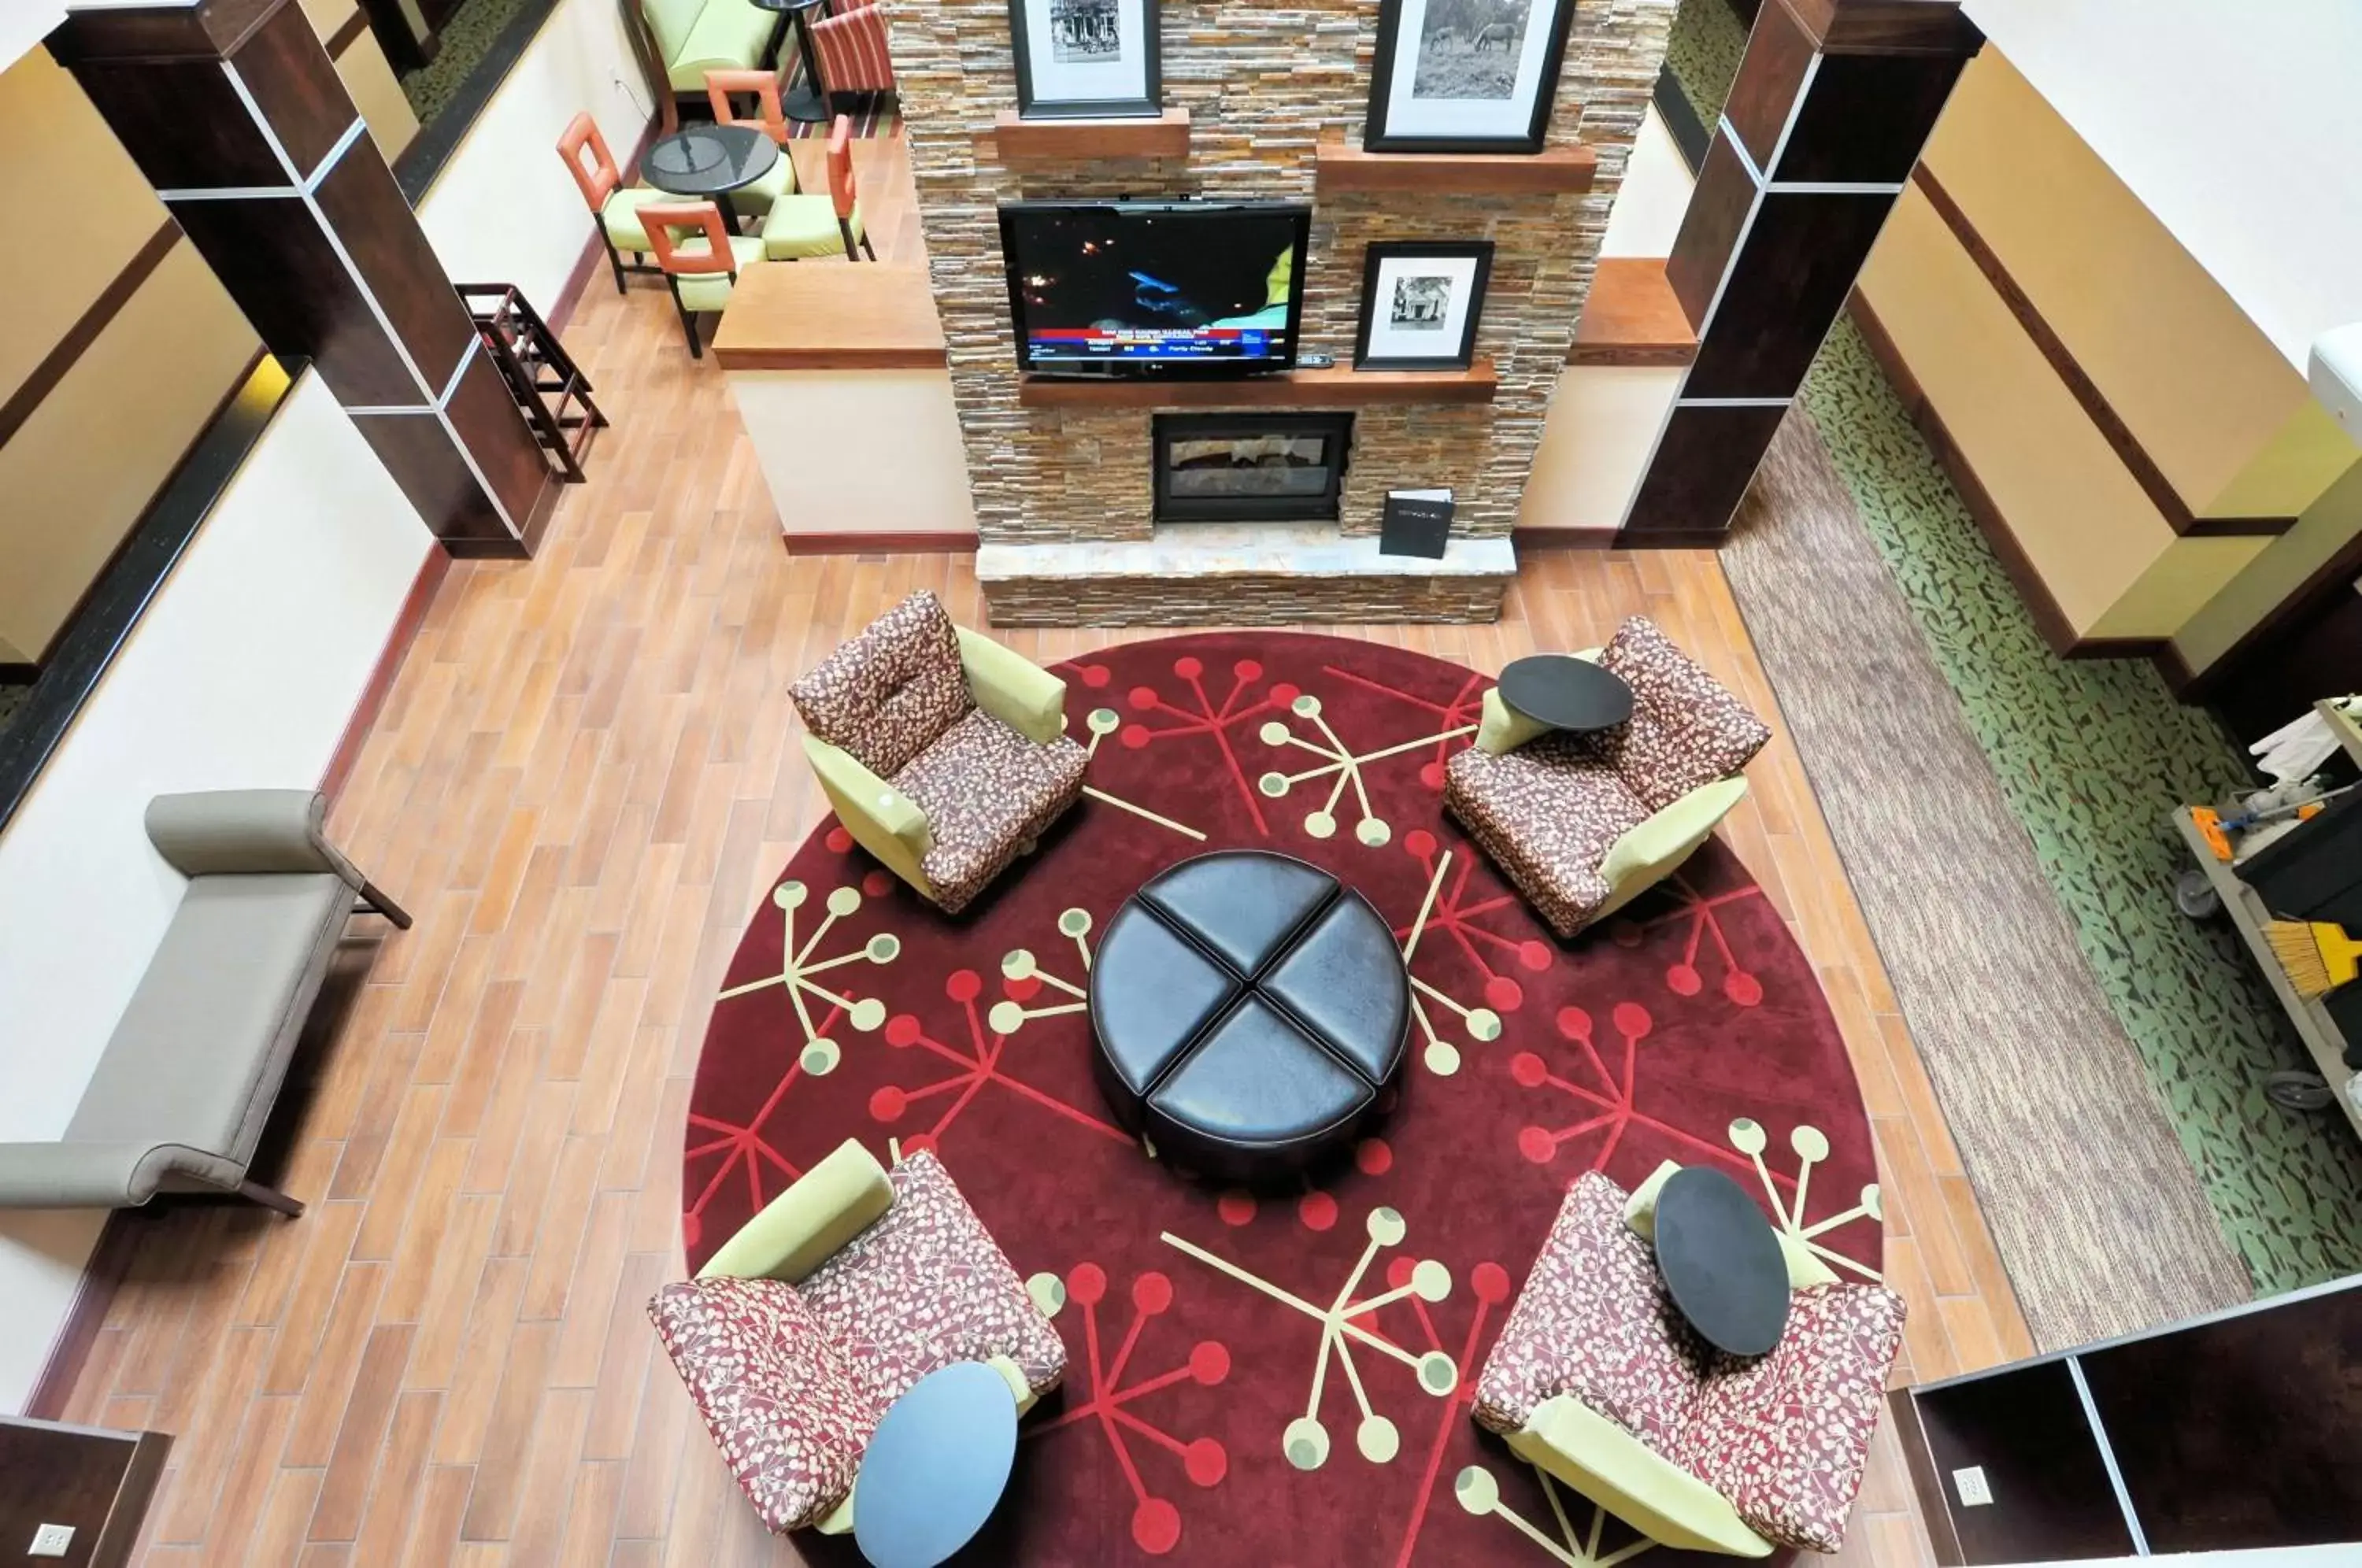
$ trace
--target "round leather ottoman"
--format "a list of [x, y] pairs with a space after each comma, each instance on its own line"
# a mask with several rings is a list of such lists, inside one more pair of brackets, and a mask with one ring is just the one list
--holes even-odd
[[1406, 1053], [1410, 1011], [1407, 977], [1389, 926], [1368, 901], [1321, 869], [1288, 856], [1256, 851], [1225, 851], [1191, 858], [1151, 878], [1112, 918], [1094, 958], [1087, 994], [1097, 1045], [1094, 1063], [1103, 1092], [1122, 1126], [1145, 1135], [1159, 1156], [1210, 1179], [1248, 1185], [1285, 1176], [1353, 1137], [1398, 1071]]

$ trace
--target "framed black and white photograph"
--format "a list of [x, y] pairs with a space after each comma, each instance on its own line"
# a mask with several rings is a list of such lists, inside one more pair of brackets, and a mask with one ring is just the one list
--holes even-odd
[[1356, 370], [1463, 370], [1470, 367], [1494, 247], [1491, 241], [1407, 241], [1372, 244], [1368, 247], [1354, 362]]
[[1032, 118], [1151, 116], [1161, 113], [1158, 0], [1010, 0], [1021, 117]]
[[1542, 148], [1575, 0], [1383, 0], [1364, 145], [1372, 152], [1540, 152]]

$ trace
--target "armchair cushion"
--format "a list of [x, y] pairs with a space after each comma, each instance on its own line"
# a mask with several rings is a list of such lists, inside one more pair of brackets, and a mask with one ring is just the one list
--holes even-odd
[[1526, 1426], [1507, 1439], [1512, 1451], [1562, 1481], [1661, 1544], [1754, 1557], [1769, 1555], [1772, 1545], [1749, 1529], [1728, 1500], [1692, 1473], [1642, 1443], [1625, 1430], [1569, 1396], [1543, 1401]]
[[1781, 1543], [1832, 1553], [1840, 1549], [1883, 1400], [1886, 1377], [1899, 1351], [1904, 1310], [1903, 1299], [1883, 1286], [1835, 1284], [1797, 1290], [1781, 1342], [1767, 1356], [1747, 1359], [1716, 1354], [1699, 1395], [1679, 1457], [1691, 1470], [1729, 1499], [1753, 1529]]
[[646, 254], [652, 248], [638, 212], [643, 205], [677, 204], [681, 199], [672, 193], [649, 187], [630, 187], [614, 191], [601, 208], [601, 221], [610, 242], [619, 250]]
[[1769, 739], [1770, 729], [1733, 694], [1667, 639], [1646, 617], [1628, 617], [1603, 652], [1600, 662], [1632, 687], [1635, 712], [1624, 726], [1590, 736], [1597, 754], [1618, 772], [1628, 789], [1651, 812], [1662, 809], [1700, 786], [1738, 772]]
[[1016, 1271], [931, 1152], [919, 1152], [889, 1172], [895, 1198], [886, 1215], [819, 1266], [797, 1289], [801, 1299], [841, 1348], [854, 1381], [881, 1411], [928, 1373], [956, 1361], [1010, 1357], [1037, 1396], [1057, 1386], [1065, 1366], [1065, 1350], [1058, 1335], [1032, 1302]]
[[979, 709], [967, 712], [893, 777], [893, 784], [916, 803], [926, 818], [933, 842], [920, 863], [942, 909], [956, 912], [1032, 841], [1073, 803], [1081, 791], [1088, 753], [1064, 735], [1050, 745], [1038, 745], [988, 712]]
[[1539, 1406], [1560, 1395], [1571, 1396], [1666, 1458], [1679, 1458], [1684, 1424], [1699, 1385], [1705, 1350], [1670, 1300], [1649, 1247], [1625, 1222], [1625, 1194], [1605, 1176], [1592, 1171], [1579, 1178], [1563, 1201], [1548, 1238], [1478, 1377], [1474, 1418], [1480, 1424], [1507, 1435], [1529, 1424]]
[[1650, 815], [1613, 767], [1594, 756], [1589, 736], [1553, 731], [1499, 755], [1471, 747], [1451, 756], [1446, 768], [1446, 804], [1554, 929], [1568, 936], [1582, 926], [1612, 891], [1599, 869], [1615, 842]]
[[880, 777], [890, 778], [973, 710], [954, 624], [935, 594], [921, 589], [904, 599], [792, 685], [791, 695], [811, 733], [845, 750]]
[[145, 829], [157, 852], [184, 876], [326, 873], [336, 877], [358, 891], [362, 877], [324, 835], [326, 795], [309, 790], [232, 790], [160, 795], [152, 799], [145, 814]]
[[734, 1476], [767, 1527], [778, 1534], [819, 1522], [852, 1490], [862, 1452], [884, 1409], [850, 1374], [844, 1358], [792, 1286], [767, 1279], [704, 1278], [661, 1287], [648, 1308], [662, 1342]]
[[705, 74], [708, 71], [752, 68], [759, 64], [778, 17], [745, 0], [705, 0], [678, 49], [667, 61], [668, 83], [675, 92], [703, 95]]
[[894, 1191], [883, 1165], [855, 1140], [848, 1139], [802, 1175], [719, 1248], [700, 1272], [700, 1276], [767, 1277], [796, 1284], [888, 1211]]

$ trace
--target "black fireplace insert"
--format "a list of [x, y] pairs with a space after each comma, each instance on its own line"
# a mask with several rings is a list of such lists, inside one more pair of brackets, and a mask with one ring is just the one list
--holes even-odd
[[1227, 413], [1204, 414], [1158, 414], [1153, 421], [1154, 520], [1161, 523], [1336, 520], [1351, 443], [1352, 416], [1350, 413], [1278, 414]]

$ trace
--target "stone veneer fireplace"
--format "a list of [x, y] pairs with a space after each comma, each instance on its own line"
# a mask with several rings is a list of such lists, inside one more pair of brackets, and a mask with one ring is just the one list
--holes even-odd
[[[1187, 154], [1149, 159], [1003, 152], [995, 118], [1017, 105], [1007, 0], [934, 0], [894, 8], [892, 39], [934, 291], [945, 337], [979, 530], [978, 576], [996, 624], [1231, 624], [1318, 620], [1493, 620], [1516, 568], [1509, 533], [1625, 165], [1662, 57], [1673, 0], [1579, 0], [1549, 130], [1551, 149], [1588, 149], [1597, 160], [1588, 189], [1469, 193], [1332, 187], [1318, 176], [1315, 151], [1325, 140], [1359, 149], [1374, 48], [1379, 0], [1329, 0], [1270, 6], [1164, 0], [1161, 60], [1166, 110], [1187, 112]], [[1485, 400], [1428, 400], [1416, 386], [1378, 400], [1347, 371], [1307, 373], [1294, 407], [1352, 416], [1352, 456], [1341, 477], [1335, 521], [1159, 522], [1153, 463], [1156, 421], [1181, 409], [1229, 414], [1268, 401], [1243, 382], [1234, 404], [1217, 388], [1085, 387], [1045, 399], [1021, 382], [1007, 306], [996, 209], [1006, 199], [1184, 195], [1308, 199], [1315, 204], [1299, 347], [1351, 364], [1365, 248], [1373, 240], [1490, 238], [1496, 247], [1475, 352], [1497, 380]], [[1386, 491], [1435, 486], [1455, 491], [1454, 543], [1442, 562], [1378, 556], [1374, 546]]]

